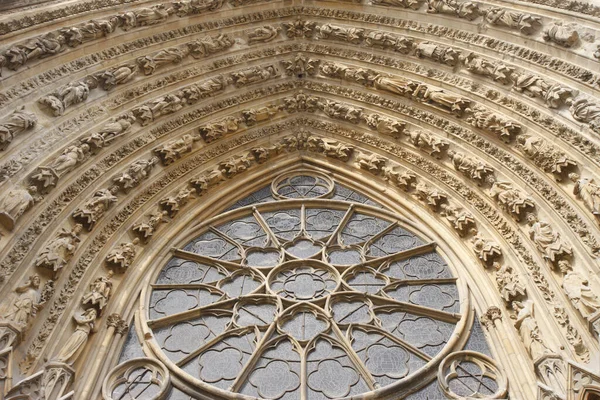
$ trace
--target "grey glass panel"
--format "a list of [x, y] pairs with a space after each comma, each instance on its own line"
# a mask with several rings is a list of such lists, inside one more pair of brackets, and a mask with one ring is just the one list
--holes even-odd
[[386, 284], [385, 280], [377, 276], [373, 273], [368, 271], [362, 271], [355, 274], [346, 280], [349, 285], [355, 290], [367, 293], [374, 294], [381, 290]]
[[359, 203], [378, 207], [382, 208], [383, 206], [371, 200], [365, 196], [359, 193], [336, 183], [334, 190], [333, 200], [338, 200]]
[[235, 260], [240, 258], [240, 255], [236, 246], [233, 245], [211, 231], [205, 233], [184, 247], [184, 250], [210, 257], [218, 259], [229, 260]]
[[270, 286], [272, 291], [276, 292], [279, 296], [290, 299], [301, 301], [311, 300], [323, 297], [331, 293], [337, 284], [336, 278], [330, 271], [314, 268], [306, 267], [302, 267], [291, 270], [285, 270], [280, 272], [272, 282]]
[[176, 387], [172, 387], [171, 391], [166, 399], [171, 400], [191, 400], [195, 399], [195, 398], [181, 391], [177, 388]]
[[156, 397], [160, 392], [160, 385], [154, 380], [157, 379], [164, 382], [165, 377], [160, 375], [155, 377], [152, 371], [144, 367], [140, 367], [132, 370], [128, 371], [127, 375], [122, 377], [111, 393], [111, 398], [116, 399], [141, 400]]
[[298, 175], [290, 178], [279, 184], [278, 193], [282, 196], [289, 198], [313, 198], [321, 196], [327, 193], [329, 188], [327, 182], [317, 177], [302, 175]]
[[272, 186], [268, 185], [246, 197], [246, 198], [240, 200], [226, 210], [228, 211], [246, 206], [253, 204], [269, 202], [272, 202], [276, 200], [272, 197], [271, 188]]
[[209, 283], [218, 281], [226, 276], [226, 271], [215, 266], [211, 266], [177, 258], [172, 258], [164, 269], [160, 273], [156, 283], [159, 284], [186, 284]]
[[273, 250], [258, 251], [254, 250], [255, 251], [249, 251], [246, 255], [246, 262], [248, 266], [253, 267], [273, 267], [277, 265], [280, 259], [281, 255], [279, 251]]
[[459, 302], [458, 291], [455, 284], [447, 284], [437, 283], [435, 284], [411, 285], [400, 286], [394, 290], [386, 289], [385, 292], [393, 298], [397, 300], [449, 312], [459, 312], [460, 307]]
[[217, 227], [217, 229], [238, 243], [248, 247], [264, 247], [267, 242], [267, 236], [263, 229], [253, 216], [247, 216], [224, 224]]
[[213, 303], [219, 300], [222, 296], [217, 293], [212, 293], [206, 289], [154, 289], [151, 296], [149, 311], [149, 315], [150, 319], [154, 319], [170, 315], [200, 307]]
[[369, 246], [369, 256], [381, 257], [399, 252], [413, 248], [425, 243], [416, 236], [399, 227], [397, 227], [376, 240]]
[[352, 249], [347, 249], [343, 250], [333, 250], [328, 253], [328, 259], [331, 264], [344, 266], [353, 265], [357, 264], [361, 262], [361, 256], [359, 251]]
[[268, 325], [273, 322], [277, 313], [277, 307], [273, 304], [265, 303], [267, 304], [246, 304], [239, 308], [235, 321], [238, 326], [242, 327], [258, 325], [259, 326], [263, 326]]
[[401, 311], [381, 312], [375, 312], [382, 323], [382, 327], [387, 331], [417, 348], [421, 350], [428, 355], [433, 356], [441, 350], [450, 338], [455, 328], [453, 324], [435, 320], [428, 317], [419, 316]]
[[299, 233], [301, 224], [300, 209], [292, 209], [290, 210], [285, 210], [274, 212], [266, 212], [261, 214], [274, 234], [278, 237], [287, 240], [291, 240]]
[[227, 278], [222, 281], [220, 287], [230, 298], [234, 298], [242, 296], [250, 293], [257, 289], [257, 288], [263, 283], [257, 280], [249, 273], [241, 273], [237, 274], [231, 278]]
[[231, 316], [223, 316], [219, 317], [209, 315], [194, 320], [177, 323], [171, 326], [159, 329], [154, 331], [157, 342], [165, 354], [174, 362], [178, 362], [187, 355], [201, 347], [209, 341], [223, 332], [226, 326], [231, 320]]
[[296, 339], [300, 341], [304, 341], [309, 340], [325, 330], [327, 328], [327, 324], [324, 320], [318, 319], [312, 312], [299, 312], [283, 324], [282, 329], [291, 335]]
[[465, 346], [465, 350], [470, 350], [478, 352], [486, 355], [492, 357], [484, 332], [479, 321], [479, 317], [476, 313], [474, 319], [472, 326], [470, 335], [468, 340]]
[[333, 317], [336, 322], [343, 325], [354, 324], [365, 324], [369, 322], [371, 318], [369, 306], [366, 303], [357, 301], [341, 301], [333, 304], [332, 307]]
[[379, 233], [390, 225], [390, 222], [374, 217], [358, 213], [354, 213], [344, 228], [341, 235], [343, 241], [345, 245], [361, 243], [370, 239]]
[[406, 400], [442, 400], [447, 398], [443, 393], [440, 388], [437, 379], [434, 379], [430, 384], [418, 391], [406, 397]]
[[498, 387], [497, 383], [493, 380], [485, 376], [484, 373], [478, 365], [469, 361], [462, 360], [455, 363], [456, 376], [448, 381], [449, 390], [460, 396], [467, 397], [484, 398], [492, 395], [497, 391]]
[[142, 347], [139, 341], [135, 330], [134, 321], [132, 320], [130, 324], [129, 330], [123, 347], [119, 359], [119, 364], [123, 362], [134, 358], [145, 357]]
[[240, 391], [243, 394], [263, 399], [291, 400], [300, 398], [300, 380], [301, 372], [300, 357], [289, 340], [283, 340], [278, 342], [275, 348], [271, 348], [263, 353], [257, 362]]
[[322, 239], [332, 234], [339, 224], [347, 211], [340, 210], [320, 209], [306, 208], [306, 231], [313, 239], [318, 240]]
[[352, 347], [360, 358], [377, 383], [383, 387], [402, 379], [426, 364], [425, 360], [418, 357], [390, 339], [379, 333], [373, 332], [368, 332], [358, 329], [352, 330]]
[[299, 240], [294, 243], [294, 242], [290, 245], [286, 247], [286, 250], [295, 257], [303, 259], [308, 258], [315, 255], [322, 250], [322, 246], [314, 243], [309, 240]]
[[405, 280], [416, 279], [432, 279], [451, 278], [452, 276], [447, 265], [437, 253], [433, 252], [427, 254], [411, 257], [405, 260], [391, 262], [387, 268], [381, 271], [392, 278]]
[[328, 341], [323, 339], [318, 339], [314, 350], [309, 353], [307, 363], [307, 373], [308, 397], [310, 400], [317, 399], [337, 399], [369, 391], [368, 387], [360, 375], [356, 372], [356, 368], [344, 351], [338, 347], [333, 345]]

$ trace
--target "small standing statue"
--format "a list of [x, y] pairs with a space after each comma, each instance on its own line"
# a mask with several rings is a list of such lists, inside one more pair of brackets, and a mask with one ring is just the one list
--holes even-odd
[[110, 281], [113, 275], [113, 271], [109, 271], [107, 276], [102, 276], [97, 278], [90, 284], [88, 292], [83, 295], [82, 302], [83, 305], [90, 304], [94, 306], [97, 306], [100, 311], [105, 307], [110, 297], [112, 289], [113, 283]]
[[37, 195], [37, 189], [34, 185], [27, 188], [17, 188], [10, 191], [0, 200], [0, 224], [4, 225], [9, 230], [13, 230], [17, 220], [21, 216], [37, 202], [41, 200], [41, 197]]
[[106, 258], [106, 263], [110, 268], [114, 267], [118, 268], [117, 272], [123, 272], [130, 266], [134, 259], [136, 255], [136, 251], [135, 247], [139, 242], [139, 238], [135, 238], [132, 242], [126, 243], [122, 243], [116, 248], [115, 248], [109, 252]]
[[20, 328], [25, 327], [38, 310], [43, 304], [40, 294], [39, 288], [41, 283], [40, 278], [37, 274], [34, 274], [26, 281], [24, 285], [18, 286], [15, 290], [17, 297], [14, 301], [10, 312], [6, 315], [5, 319], [13, 322]]
[[72, 316], [78, 326], [61, 349], [56, 357], [56, 361], [69, 364], [73, 364], [81, 353], [91, 333], [95, 331], [95, 321], [97, 316], [97, 312], [95, 308], [89, 308], [80, 315], [82, 316]]
[[42, 267], [50, 269], [56, 272], [64, 267], [71, 258], [77, 247], [80, 241], [79, 235], [84, 227], [77, 223], [71, 231], [63, 229], [52, 239], [48, 242], [36, 259], [35, 264], [38, 267]]
[[534, 361], [550, 351], [544, 342], [540, 335], [538, 323], [534, 318], [534, 304], [532, 300], [528, 300], [524, 302], [520, 302], [516, 301], [512, 303], [513, 309], [517, 314], [510, 317], [515, 320], [514, 324], [517, 329], [526, 348], [532, 360]]
[[536, 245], [538, 249], [546, 259], [550, 261], [553, 265], [557, 265], [560, 260], [566, 257], [571, 257], [573, 253], [571, 246], [564, 243], [559, 233], [554, 230], [550, 224], [540, 221], [535, 214], [528, 214], [527, 221], [530, 227], [530, 237]]
[[572, 272], [567, 273], [563, 281], [562, 286], [565, 292], [575, 307], [584, 317], [593, 314], [599, 310], [600, 310], [600, 300], [596, 294], [592, 290], [589, 286], [588, 280], [582, 277], [579, 273], [571, 271]]
[[582, 200], [585, 205], [592, 213], [596, 218], [600, 219], [600, 187], [595, 183], [593, 178], [584, 178], [575, 172], [568, 175], [571, 181], [575, 183], [573, 193], [578, 199]]

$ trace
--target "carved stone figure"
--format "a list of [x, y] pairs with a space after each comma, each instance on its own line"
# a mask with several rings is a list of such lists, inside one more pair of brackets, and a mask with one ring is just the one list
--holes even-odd
[[0, 150], [5, 150], [15, 137], [35, 127], [37, 122], [37, 118], [35, 114], [25, 111], [23, 106], [21, 108], [15, 111], [0, 122]]
[[127, 170], [114, 178], [113, 181], [122, 190], [126, 192], [131, 188], [137, 186], [142, 181], [146, 179], [149, 175], [154, 166], [158, 163], [159, 159], [157, 157], [153, 157], [148, 160], [138, 160], [131, 164]]
[[414, 39], [396, 35], [381, 31], [370, 31], [365, 38], [365, 43], [367, 46], [385, 49], [392, 49], [397, 52], [404, 54], [409, 54], [412, 50], [414, 46]]
[[470, 1], [464, 1], [460, 3], [454, 0], [427, 0], [428, 4], [427, 13], [437, 13], [453, 15], [469, 20], [475, 20], [480, 14], [479, 6], [475, 3]]
[[224, 0], [180, 0], [172, 3], [173, 8], [175, 14], [179, 17], [184, 17], [190, 15], [200, 14], [209, 11], [213, 11], [221, 8], [225, 2]]
[[191, 53], [188, 45], [181, 45], [181, 46], [166, 48], [154, 54], [141, 57], [137, 59], [137, 62], [143, 70], [145, 75], [152, 75], [156, 70], [158, 68], [164, 65], [171, 64], [178, 64]]
[[457, 95], [445, 92], [443, 89], [429, 86], [421, 83], [415, 90], [413, 94], [414, 98], [420, 101], [429, 103], [445, 111], [450, 112], [458, 117], [462, 117], [467, 108], [471, 105], [471, 100], [461, 97]]
[[581, 276], [579, 273], [571, 271], [564, 276], [562, 286], [567, 296], [571, 301], [576, 309], [585, 317], [595, 313], [600, 309], [600, 299], [592, 290], [589, 286], [588, 280]]
[[494, 169], [487, 164], [473, 157], [468, 156], [462, 153], [451, 150], [447, 152], [452, 162], [455, 169], [464, 175], [476, 181], [478, 185], [483, 184], [488, 176], [494, 174]]
[[419, 181], [415, 188], [415, 194], [420, 200], [425, 202], [433, 211], [437, 211], [443, 203], [447, 203], [447, 195], [443, 192], [436, 188], [431, 187], [425, 183]]
[[382, 116], [378, 114], [361, 114], [366, 124], [372, 129], [383, 135], [388, 135], [392, 136], [397, 135], [403, 133], [406, 127], [406, 123], [398, 120]]
[[489, 23], [493, 25], [505, 27], [513, 29], [517, 29], [522, 33], [526, 35], [531, 35], [541, 28], [542, 24], [541, 17], [530, 15], [532, 14], [522, 13], [515, 10], [497, 7], [493, 7], [485, 10], [485, 20]]
[[413, 186], [416, 181], [416, 175], [408, 171], [401, 172], [397, 171], [392, 167], [382, 167], [382, 175], [385, 180], [389, 182], [393, 185], [399, 187], [407, 192]]
[[562, 180], [564, 173], [576, 167], [577, 163], [562, 152], [558, 150], [551, 144], [550, 144], [543, 138], [534, 136], [520, 135], [517, 139], [518, 146], [525, 154], [529, 158], [537, 165], [545, 171], [553, 174], [558, 181]]
[[317, 39], [330, 39], [343, 41], [348, 42], [354, 44], [359, 44], [363, 39], [365, 33], [364, 29], [351, 27], [346, 28], [340, 26], [327, 23], [320, 26], [316, 27], [317, 35]]
[[388, 76], [378, 76], [374, 81], [374, 86], [376, 89], [385, 91], [403, 96], [411, 96], [418, 87], [418, 83], [404, 78], [399, 76], [394, 77]]
[[158, 4], [150, 7], [141, 8], [126, 12], [118, 15], [122, 22], [121, 28], [124, 30], [128, 30], [137, 27], [153, 25], [161, 23], [168, 19], [169, 15], [175, 11], [171, 8], [167, 9], [164, 4]]
[[508, 84], [512, 82], [512, 76], [514, 72], [514, 68], [506, 65], [506, 64], [495, 61], [491, 61], [482, 57], [475, 53], [470, 53], [465, 57], [461, 58], [467, 70], [471, 73], [488, 77], [503, 84]]
[[51, 186], [55, 186], [59, 178], [72, 171], [77, 166], [86, 160], [90, 157], [90, 145], [83, 143], [82, 144], [74, 145], [68, 147], [63, 151], [61, 155], [57, 157], [47, 166], [38, 167], [37, 171], [31, 176], [31, 181], [42, 188], [47, 188]]
[[242, 121], [240, 118], [229, 116], [207, 124], [199, 128], [199, 131], [203, 138], [205, 142], [209, 143], [213, 141], [221, 138], [227, 134], [235, 132], [239, 129], [239, 125]]
[[345, 162], [348, 161], [354, 150], [354, 148], [343, 143], [333, 140], [323, 138], [319, 138], [315, 136], [309, 136], [307, 143], [307, 147], [309, 151], [320, 152], [324, 154], [325, 156], [333, 158], [338, 159]]
[[135, 238], [132, 242], [122, 243], [108, 253], [105, 260], [107, 265], [110, 269], [116, 268], [118, 273], [119, 272], [123, 273], [126, 269], [130, 267], [134, 260], [136, 255], [136, 250], [135, 246], [139, 243], [139, 239]]
[[235, 40], [230, 36], [226, 34], [220, 34], [214, 37], [212, 36], [207, 36], [195, 41], [189, 43], [189, 47], [192, 57], [198, 59], [229, 49], [235, 44]]
[[574, 119], [578, 121], [588, 123], [594, 120], [600, 119], [600, 105], [597, 104], [584, 97], [581, 97], [574, 100], [571, 105], [569, 109]]
[[254, 162], [254, 158], [250, 152], [245, 154], [236, 156], [230, 158], [224, 162], [221, 163], [220, 166], [225, 172], [226, 176], [230, 178], [247, 170], [252, 166]]
[[338, 102], [327, 100], [322, 107], [322, 111], [330, 117], [332, 118], [344, 120], [352, 123], [357, 124], [360, 122], [363, 110], [361, 108], [357, 108], [345, 103]]
[[[428, 58], [440, 63], [445, 64], [451, 66], [455, 66], [459, 61], [459, 57], [460, 53], [453, 49], [453, 48], [437, 44], [430, 42], [420, 42], [416, 48], [415, 55], [420, 58]], [[429, 0], [432, 1], [443, 1], [443, 0]]]
[[133, 109], [133, 113], [140, 122], [141, 125], [144, 126], [149, 124], [161, 116], [170, 114], [178, 111], [183, 108], [183, 102], [181, 92], [176, 94], [168, 94], [153, 100]]
[[579, 34], [576, 29], [572, 26], [564, 25], [560, 22], [555, 22], [544, 29], [543, 36], [544, 40], [553, 42], [563, 47], [570, 48], [576, 45], [579, 41]]
[[16, 70], [30, 61], [43, 58], [57, 54], [65, 50], [66, 39], [64, 35], [50, 33], [37, 37], [33, 38], [23, 44], [16, 44], [9, 48], [3, 55], [6, 61], [5, 62], [6, 67], [12, 70]]
[[269, 42], [275, 39], [278, 35], [281, 29], [280, 27], [266, 25], [261, 27], [255, 28], [252, 32], [248, 33], [248, 43], [249, 45], [257, 43], [264, 43]]
[[474, 251], [483, 264], [487, 266], [492, 265], [493, 262], [502, 256], [502, 251], [498, 243], [484, 238], [480, 235], [482, 234], [478, 234], [471, 239], [471, 243]]
[[84, 101], [88, 98], [91, 89], [96, 88], [98, 84], [95, 78], [88, 77], [82, 81], [73, 82], [59, 88], [55, 91], [39, 99], [39, 102], [49, 107], [53, 112], [54, 117], [63, 115], [66, 109], [72, 106], [80, 103]]
[[26, 327], [29, 322], [36, 314], [41, 305], [40, 291], [39, 290], [41, 283], [40, 278], [36, 273], [28, 278], [24, 285], [18, 286], [15, 290], [17, 296], [14, 300], [11, 308], [5, 317], [5, 320], [13, 322], [17, 327], [22, 328]]
[[113, 277], [113, 272], [109, 270], [107, 276], [101, 276], [95, 279], [89, 286], [88, 290], [84, 294], [82, 298], [82, 305], [86, 305], [89, 304], [98, 308], [100, 312], [106, 305], [111, 295], [113, 284], [111, 281], [112, 275]]
[[243, 110], [242, 113], [243, 118], [246, 125], [251, 126], [257, 123], [269, 120], [279, 113], [280, 109], [280, 106], [276, 104], [269, 104], [269, 105], [256, 109]]
[[471, 233], [475, 233], [477, 232], [475, 219], [472, 214], [466, 211], [460, 207], [448, 203], [440, 205], [441, 211], [441, 215], [445, 217], [451, 224], [461, 237], [465, 237]]
[[534, 317], [534, 302], [531, 300], [527, 300], [523, 302], [515, 301], [512, 304], [513, 309], [517, 314], [510, 317], [515, 320], [514, 324], [520, 335], [521, 339], [527, 350], [532, 360], [536, 360], [550, 351], [544, 342], [540, 334], [538, 324]]
[[199, 94], [199, 98], [203, 98], [211, 96], [224, 90], [229, 83], [231, 83], [231, 80], [221, 75], [207, 80], [195, 85], [195, 87], [198, 91]]
[[314, 34], [316, 27], [316, 23], [312, 21], [307, 21], [299, 19], [293, 22], [286, 22], [282, 23], [283, 27], [285, 28], [287, 37], [290, 38], [311, 38]]
[[193, 148], [193, 143], [200, 138], [198, 138], [189, 134], [185, 134], [180, 138], [171, 140], [153, 150], [161, 159], [164, 165], [168, 165], [180, 158], [186, 153], [191, 152]]
[[97, 74], [97, 77], [100, 82], [100, 85], [103, 89], [108, 91], [119, 85], [126, 83], [133, 80], [138, 71], [138, 65], [131, 63], [112, 68]]
[[432, 156], [433, 156], [439, 159], [442, 156], [443, 152], [447, 150], [449, 146], [448, 142], [436, 136], [425, 131], [418, 130], [409, 132], [410, 140], [416, 147]]
[[70, 260], [79, 244], [80, 240], [79, 235], [83, 228], [81, 224], [76, 224], [70, 231], [62, 229], [48, 242], [46, 244], [43, 249], [36, 258], [35, 263], [35, 267], [41, 267], [50, 269], [55, 273], [64, 267]]
[[37, 202], [43, 199], [37, 193], [37, 189], [34, 185], [27, 188], [18, 187], [7, 192], [0, 200], [0, 223], [6, 228], [11, 231], [13, 230], [17, 220], [21, 216]]
[[352, 68], [340, 63], [334, 62], [326, 62], [321, 65], [321, 72], [323, 75], [345, 79], [359, 83], [366, 86], [373, 86], [376, 80], [380, 75], [373, 71], [368, 69], [358, 68]]
[[90, 334], [95, 331], [95, 322], [97, 315], [97, 311], [93, 308], [89, 308], [82, 313], [79, 317], [75, 315], [73, 318], [77, 325], [75, 330], [58, 353], [56, 357], [56, 361], [69, 364], [73, 364], [79, 356], [88, 340]]
[[515, 73], [516, 79], [514, 83], [514, 89], [518, 92], [523, 93], [528, 96], [534, 98], [538, 97], [543, 99], [550, 88], [551, 84], [547, 83], [543, 78], [537, 75], [530, 73]]
[[115, 186], [109, 189], [102, 189], [94, 193], [93, 197], [75, 210], [72, 215], [75, 220], [80, 223], [89, 231], [93, 228], [95, 224], [104, 214], [117, 200], [116, 194], [119, 188]]
[[551, 85], [544, 95], [544, 100], [546, 105], [550, 108], [554, 109], [559, 108], [565, 105], [569, 105], [573, 103], [573, 99], [578, 93], [578, 91], [570, 88], [568, 88], [559, 84]]
[[377, 5], [391, 6], [393, 7], [410, 8], [416, 10], [420, 8], [422, 3], [425, 0], [371, 0], [371, 3]]
[[575, 185], [572, 193], [579, 199], [580, 199], [596, 218], [600, 219], [600, 186], [598, 186], [593, 178], [584, 178], [575, 173], [568, 174], [568, 176]]
[[265, 81], [280, 75], [277, 69], [274, 65], [268, 65], [266, 66], [259, 66], [253, 67], [240, 71], [232, 73], [231, 77], [235, 86], [239, 88], [247, 85]]
[[381, 157], [374, 153], [368, 155], [361, 152], [357, 153], [355, 162], [360, 169], [366, 170], [374, 174], [379, 174], [382, 170], [382, 169], [386, 164], [386, 158]]
[[267, 161], [272, 157], [279, 154], [283, 151], [283, 147], [281, 143], [277, 143], [267, 147], [255, 147], [251, 149], [251, 153], [253, 154], [256, 161], [261, 164]]
[[212, 187], [217, 185], [221, 182], [227, 180], [226, 171], [221, 168], [214, 168], [204, 174], [190, 180], [190, 184], [195, 188], [197, 194], [201, 195], [207, 190]]
[[472, 114], [465, 120], [469, 123], [478, 128], [489, 132], [500, 137], [503, 141], [508, 143], [516, 136], [521, 134], [523, 130], [522, 124], [517, 123], [509, 120], [505, 120], [496, 113], [492, 111], [477, 106], [471, 109]]
[[498, 201], [504, 209], [514, 217], [518, 221], [520, 221], [526, 210], [532, 210], [535, 208], [535, 204], [532, 198], [519, 190], [514, 188], [512, 182], [501, 181], [497, 181], [494, 179], [487, 180], [492, 182], [492, 186], [489, 192], [490, 196]]
[[91, 20], [78, 25], [60, 30], [60, 34], [64, 35], [69, 46], [74, 47], [89, 41], [104, 37], [115, 31], [120, 22], [118, 17], [114, 16], [107, 19], [97, 20]]
[[315, 75], [319, 64], [321, 60], [307, 58], [303, 53], [299, 53], [291, 60], [284, 60], [280, 61], [285, 70], [287, 75], [300, 77], [306, 74], [310, 76]]
[[288, 96], [283, 99], [283, 104], [282, 108], [286, 111], [291, 113], [296, 112], [313, 112], [322, 107], [320, 104], [320, 99], [314, 96], [308, 95], [301, 90], [293, 96]]
[[527, 221], [530, 227], [529, 233], [531, 238], [545, 258], [555, 265], [562, 259], [572, 257], [573, 253], [571, 246], [563, 242], [559, 232], [555, 231], [549, 223], [539, 221], [538, 217], [533, 214], [527, 214]]
[[166, 217], [168, 213], [167, 211], [157, 211], [150, 215], [148, 221], [146, 222], [135, 223], [132, 228], [133, 232], [139, 237], [146, 242], [155, 233], [159, 225], [163, 222], [167, 221]]
[[160, 206], [167, 211], [170, 217], [174, 217], [181, 208], [183, 206], [192, 198], [193, 190], [185, 188], [179, 190], [176, 195], [167, 197], [159, 201]]
[[502, 297], [506, 303], [512, 303], [513, 301], [522, 299], [526, 297], [526, 288], [519, 279], [518, 275], [514, 272], [513, 268], [507, 265], [502, 265], [498, 262], [494, 262], [493, 265], [496, 270], [495, 277], [498, 288]]
[[92, 134], [81, 141], [95, 148], [101, 148], [109, 144], [112, 140], [129, 132], [136, 120], [135, 116], [130, 111], [105, 124], [98, 132]]

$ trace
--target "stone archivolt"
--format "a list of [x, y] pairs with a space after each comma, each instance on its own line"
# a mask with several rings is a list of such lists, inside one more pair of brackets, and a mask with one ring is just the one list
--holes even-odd
[[[0, 121], [1, 174], [0, 221], [4, 227], [1, 251], [2, 292], [15, 297], [0, 323], [20, 352], [21, 379], [29, 374], [50, 383], [57, 374], [79, 373], [93, 352], [87, 344], [104, 341], [93, 334], [103, 318], [122, 335], [125, 329], [112, 313], [124, 314], [120, 321], [131, 321], [131, 311], [116, 308], [115, 298], [128, 290], [123, 278], [162, 235], [171, 235], [192, 210], [199, 209], [221, 189], [255, 175], [263, 168], [296, 158], [328, 168], [387, 187], [436, 222], [469, 257], [482, 263], [476, 275], [498, 289], [486, 299], [488, 329], [509, 329], [524, 342], [520, 354], [530, 358], [538, 373], [551, 357], [585, 363], [598, 352], [598, 344], [585, 330], [598, 319], [597, 273], [593, 258], [598, 251], [598, 135], [600, 131], [600, 99], [593, 64], [596, 24], [588, 21], [579, 28], [559, 21], [560, 13], [461, 2], [363, 1], [361, 12], [325, 8], [288, 6], [260, 12], [260, 1], [180, 1], [149, 6], [131, 5], [114, 12], [104, 8], [92, 21], [60, 22], [64, 27], [31, 31], [7, 39], [0, 58], [5, 83], [0, 102], [6, 108]], [[464, 24], [484, 24], [502, 40], [453, 28], [452, 18]], [[519, 34], [539, 42], [541, 51], [526, 50]], [[415, 21], [379, 15], [404, 9]], [[540, 377], [540, 387], [551, 393], [564, 393]], [[236, 9], [236, 17], [215, 19], [215, 12]], [[540, 51], [574, 55], [567, 63]], [[0, 31], [19, 30], [19, 18], [13, 24], [0, 24]], [[77, 51], [98, 46], [97, 53], [79, 58]], [[183, 21], [190, 27], [169, 31], [171, 25]], [[100, 63], [114, 56], [118, 58], [103, 68]], [[94, 9], [92, 1], [77, 9]], [[51, 339], [65, 337], [54, 347]]]

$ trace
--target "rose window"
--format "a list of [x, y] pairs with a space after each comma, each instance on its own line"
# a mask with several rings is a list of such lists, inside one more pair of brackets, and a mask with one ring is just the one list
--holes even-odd
[[[329, 199], [323, 198], [318, 179], [289, 176], [271, 186], [272, 197], [251, 206], [235, 206], [235, 212], [227, 212], [206, 222], [193, 240], [175, 249], [145, 295], [147, 311], [141, 322], [152, 334], [150, 345], [153, 355], [166, 365], [172, 375], [204, 395], [220, 399], [244, 398], [285, 399], [338, 399], [374, 392], [397, 393], [421, 375], [428, 380], [444, 355], [453, 351], [465, 323], [456, 280], [434, 243], [390, 213], [379, 208], [336, 198], [338, 191], [329, 190]], [[283, 188], [299, 196], [277, 196], [274, 191]]]

